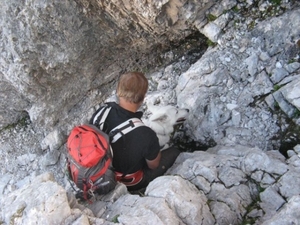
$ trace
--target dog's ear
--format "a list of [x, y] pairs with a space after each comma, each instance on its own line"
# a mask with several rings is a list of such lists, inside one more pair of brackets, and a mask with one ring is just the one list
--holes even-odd
[[155, 114], [151, 116], [150, 119], [152, 121], [161, 121], [162, 122], [167, 120], [168, 118], [168, 116], [164, 114]]

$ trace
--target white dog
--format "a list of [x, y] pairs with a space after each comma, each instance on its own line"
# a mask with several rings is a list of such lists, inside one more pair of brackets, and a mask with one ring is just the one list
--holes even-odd
[[163, 146], [162, 150], [168, 147], [168, 143], [170, 139], [170, 135], [173, 133], [175, 125], [183, 123], [185, 121], [189, 111], [188, 109], [178, 108], [174, 106], [169, 105], [165, 106], [159, 106], [149, 105], [148, 108], [152, 114], [146, 122], [144, 123], [155, 131], [159, 140], [159, 143], [162, 148]]

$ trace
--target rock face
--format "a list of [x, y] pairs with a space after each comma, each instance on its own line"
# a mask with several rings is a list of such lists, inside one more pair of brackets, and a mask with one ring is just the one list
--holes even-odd
[[[1, 96], [11, 96], [7, 99], [1, 98], [1, 115], [0, 129], [15, 122], [27, 113], [37, 129], [47, 133], [51, 131], [53, 127], [59, 127], [68, 122], [68, 113], [82, 110], [79, 105], [85, 104], [88, 95], [92, 100], [86, 105], [94, 105], [105, 97], [105, 91], [118, 75], [126, 70], [144, 70], [149, 66], [158, 65], [170, 61], [160, 55], [163, 49], [171, 49], [171, 43], [176, 43], [194, 32], [192, 23], [198, 15], [204, 16], [203, 10], [209, 3], [196, 3], [184, 1], [154, 1], [150, 3], [138, 1], [81, 1], [63, 2], [55, 0], [21, 2], [16, 0], [10, 1], [1, 1], [0, 21], [2, 29], [1, 36], [1, 56], [0, 69], [1, 83]], [[83, 115], [74, 113], [74, 117], [79, 117]]]
[[[7, 1], [0, 2], [1, 34], [0, 85], [1, 105], [1, 128], [27, 114], [30, 114], [16, 126], [1, 130], [0, 224], [114, 224], [206, 224], [299, 224], [300, 184], [299, 109], [300, 59], [299, 35], [300, 31], [299, 2], [287, 1], [274, 9], [279, 11], [276, 17], [265, 18], [272, 9], [272, 4], [264, 1], [238, 3], [234, 1], [220, 1], [216, 4], [196, 1], [82, 1], [71, 2], [51, 1]], [[115, 94], [109, 89], [118, 73], [132, 67], [142, 68], [153, 59], [144, 62], [135, 60], [139, 55], [135, 51], [142, 50], [142, 59], [152, 47], [143, 45], [150, 42], [162, 44], [166, 40], [175, 40], [193, 32], [192, 26], [216, 43], [203, 53], [199, 49], [192, 57], [188, 54], [176, 59], [176, 51], [168, 51], [160, 57], [171, 64], [146, 73], [151, 86], [143, 107], [145, 120], [150, 114], [146, 106], [151, 102], [157, 105], [176, 104], [190, 109], [189, 118], [174, 137], [187, 137], [210, 148], [204, 152], [194, 146], [191, 152], [183, 152], [166, 175], [155, 179], [147, 188], [143, 196], [128, 193], [124, 185], [119, 184], [114, 191], [104, 196], [96, 196], [93, 203], [89, 205], [77, 201], [64, 173], [65, 145], [66, 135], [73, 125], [88, 119], [95, 106], [105, 99], [112, 100]], [[252, 19], [245, 8], [264, 15], [261, 21]], [[278, 151], [284, 141], [290, 143], [285, 149], [285, 157]], [[244, 20], [233, 12], [239, 10], [244, 13]], [[132, 51], [122, 52], [126, 46], [132, 46]], [[126, 39], [122, 30], [131, 35]], [[282, 8], [288, 9], [284, 14]]]
[[[252, 32], [245, 34], [245, 29], [249, 29], [250, 25], [254, 27], [257, 21], [243, 18], [235, 12], [256, 11], [266, 17], [265, 12], [274, 11], [279, 14], [283, 13], [282, 9], [290, 9], [294, 3], [288, 1], [277, 7], [263, 2], [257, 4], [247, 3], [238, 3], [233, 0], [215, 2], [178, 0], [158, 1], [119, 0], [109, 1], [80, 0], [69, 2], [63, 2], [54, 0], [21, 2], [15, 0], [1, 2], [0, 20], [2, 31], [0, 36], [2, 45], [0, 67], [1, 93], [0, 130], [28, 115], [36, 131], [45, 137], [52, 136], [53, 129], [60, 136], [66, 135], [73, 125], [81, 122], [91, 114], [93, 107], [107, 97], [109, 88], [115, 84], [115, 78], [121, 73], [127, 70], [144, 70], [168, 63], [179, 56], [173, 51], [162, 54], [164, 50], [174, 50], [175, 46], [185, 46], [186, 51], [194, 46], [188, 45], [180, 45], [180, 40], [199, 31], [219, 46], [206, 53], [205, 57], [180, 78], [177, 93], [179, 100], [189, 98], [185, 105], [189, 107], [196, 103], [196, 118], [201, 123], [191, 125], [192, 130], [201, 130], [206, 127], [201, 133], [195, 133], [192, 137], [210, 146], [224, 138], [224, 143], [234, 143], [236, 138], [225, 134], [230, 133], [241, 133], [240, 143], [244, 144], [250, 140], [249, 129], [253, 124], [246, 124], [241, 116], [246, 106], [255, 104], [268, 94], [265, 102], [272, 108], [280, 107], [289, 118], [298, 115], [298, 94], [289, 95], [287, 90], [297, 88], [297, 83], [290, 83], [291, 76], [297, 75], [299, 67], [296, 57], [298, 53], [297, 35], [299, 20], [298, 15], [290, 16], [294, 23], [281, 18], [271, 26], [259, 25]], [[260, 123], [269, 113], [263, 108], [259, 111], [248, 112], [247, 117], [258, 113], [258, 118], [253, 118], [253, 123]], [[269, 135], [261, 138], [271, 140], [280, 129], [277, 125], [267, 126]], [[266, 150], [277, 145], [271, 141], [263, 142], [258, 146]], [[266, 129], [264, 123], [269, 124], [270, 120], [262, 123], [259, 129]], [[197, 71], [200, 66], [202, 70], [195, 74], [193, 70]], [[275, 46], [281, 40], [289, 40]], [[198, 45], [203, 43], [198, 36]], [[243, 27], [242, 18], [247, 26]], [[231, 93], [231, 88], [235, 88], [235, 92]], [[198, 96], [199, 91], [204, 97]]]
[[[63, 2], [55, 0], [21, 2], [16, 0], [10, 1], [6, 0], [1, 2], [0, 21], [2, 29], [1, 36], [1, 48], [0, 75], [1, 96], [12, 96], [8, 99], [1, 98], [0, 129], [5, 127], [28, 114], [35, 127], [46, 135], [55, 127], [68, 126], [70, 111], [78, 122], [87, 111], [81, 112], [85, 109], [104, 99], [106, 90], [120, 73], [130, 70], [149, 70], [161, 65], [165, 65], [175, 59], [178, 55], [171, 56], [162, 54], [162, 52], [179, 47], [181, 40], [199, 31], [215, 42], [230, 20], [230, 13], [225, 13], [237, 5], [235, 0], [224, 0], [217, 3], [210, 1], [178, 0], [141, 1], [137, 0], [120, 0], [108, 1], [80, 0], [69, 2]], [[210, 21], [212, 16], [219, 19]], [[251, 4], [244, 6], [252, 8]], [[188, 51], [192, 46], [187, 46]]]
[[[75, 2], [45, 1], [28, 1], [24, 2], [16, 1], [3, 1], [1, 4], [1, 25], [2, 29], [1, 38], [2, 47], [1, 68], [1, 81], [8, 83], [11, 89], [18, 93], [13, 95], [17, 98], [11, 98], [6, 100], [12, 105], [8, 108], [3, 108], [5, 115], [14, 114], [24, 111], [30, 114], [30, 119], [49, 130], [48, 126], [53, 126], [58, 122], [59, 118], [58, 114], [64, 112], [56, 109], [62, 108], [69, 109], [77, 103], [92, 86], [91, 84], [93, 79], [97, 74], [101, 60], [100, 51], [103, 43], [100, 42], [100, 37], [99, 29], [93, 29], [93, 22], [89, 21], [81, 15]], [[2, 127], [15, 121], [16, 116], [10, 117], [5, 116], [1, 122], [1, 129]], [[1, 89], [2, 95], [11, 96], [8, 91]], [[6, 102], [2, 100], [1, 105]], [[69, 94], [67, 90], [72, 90]]]
[[[212, 138], [216, 143], [231, 144], [236, 143], [256, 146], [264, 150], [271, 149], [278, 149], [282, 126], [278, 124], [281, 115], [277, 112], [279, 108], [296, 126], [300, 126], [299, 113], [300, 106], [299, 101], [299, 73], [300, 63], [296, 61], [299, 57], [299, 47], [294, 39], [299, 33], [300, 18], [298, 9], [292, 13], [272, 20], [272, 22], [266, 21], [259, 24], [249, 33], [239, 33], [232, 29], [218, 40], [220, 45], [205, 52], [201, 59], [179, 77], [178, 84], [176, 88], [177, 99], [181, 107], [192, 109], [189, 129], [196, 140], [201, 140], [209, 145]], [[266, 131], [262, 137], [260, 130]]]

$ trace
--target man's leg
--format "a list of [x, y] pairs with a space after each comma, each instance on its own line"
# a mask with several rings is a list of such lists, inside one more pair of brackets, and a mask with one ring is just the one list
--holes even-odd
[[161, 152], [161, 158], [159, 166], [155, 169], [153, 170], [149, 169], [145, 169], [144, 172], [144, 176], [142, 181], [138, 184], [132, 187], [128, 187], [129, 192], [130, 191], [135, 190], [146, 187], [149, 183], [150, 182], [156, 178], [163, 175], [174, 163], [180, 152], [176, 147], [171, 147], [167, 149], [166, 149]]
[[161, 151], [161, 159], [158, 168], [148, 171], [150, 172], [149, 177], [149, 182], [156, 178], [156, 177], [161, 176], [173, 165], [180, 152], [177, 148], [172, 146], [165, 150]]

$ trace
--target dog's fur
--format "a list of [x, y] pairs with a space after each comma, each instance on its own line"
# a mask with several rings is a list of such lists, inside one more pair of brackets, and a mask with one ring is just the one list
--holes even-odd
[[151, 105], [149, 106], [148, 107], [149, 111], [153, 113], [152, 114], [146, 122], [146, 125], [153, 129], [156, 133], [159, 140], [160, 147], [161, 146], [164, 150], [168, 145], [169, 140], [170, 142], [170, 135], [173, 133], [175, 125], [183, 123], [188, 115], [189, 109], [179, 108], [170, 105], [164, 106], [157, 106]]

